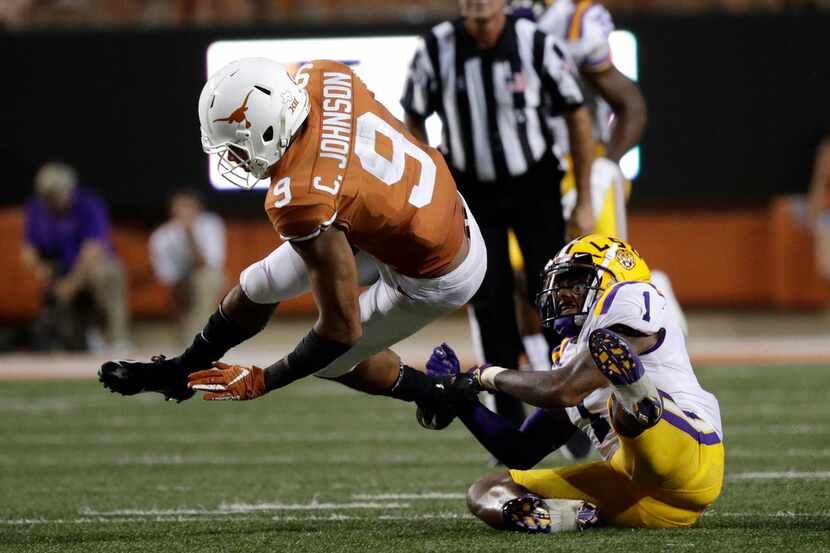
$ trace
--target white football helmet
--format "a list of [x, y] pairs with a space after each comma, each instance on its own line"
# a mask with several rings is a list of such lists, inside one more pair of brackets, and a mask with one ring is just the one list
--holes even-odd
[[234, 185], [250, 190], [261, 180], [268, 177], [270, 169], [284, 154], [292, 138], [307, 117], [310, 107], [308, 95], [304, 88], [299, 87], [281, 64], [266, 58], [242, 58], [226, 65], [211, 76], [202, 89], [198, 107], [203, 148], [206, 153], [218, 155], [218, 173]]

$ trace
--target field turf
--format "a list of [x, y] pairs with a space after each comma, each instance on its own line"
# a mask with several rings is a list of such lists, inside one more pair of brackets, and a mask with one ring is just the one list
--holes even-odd
[[[3, 382], [0, 386], [0, 551], [28, 552], [191, 551], [241, 552], [268, 551], [388, 553], [410, 551], [456, 552], [549, 551], [829, 551], [830, 542], [830, 367], [715, 367], [698, 370], [703, 385], [719, 396], [725, 424], [728, 478], [723, 496], [692, 530], [607, 530], [549, 536], [530, 536], [492, 531], [467, 514], [463, 494], [473, 478], [490, 471], [486, 455], [458, 422], [443, 432], [424, 431], [415, 423], [413, 406], [387, 399], [363, 396], [332, 383], [310, 379], [254, 402], [209, 404], [195, 399], [179, 405], [163, 402], [158, 395], [124, 398], [107, 393], [94, 381]], [[555, 454], [544, 465], [563, 464], [565, 459]]]

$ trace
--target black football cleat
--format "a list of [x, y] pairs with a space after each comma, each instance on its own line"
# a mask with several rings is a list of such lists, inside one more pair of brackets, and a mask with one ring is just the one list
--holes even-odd
[[417, 421], [423, 428], [434, 430], [442, 430], [451, 424], [456, 415], [454, 407], [449, 404], [440, 404], [434, 403], [416, 402], [417, 407], [416, 414]]
[[187, 381], [188, 371], [181, 368], [176, 358], [168, 359], [162, 355], [152, 356], [150, 363], [129, 360], [107, 361], [98, 370], [99, 381], [112, 392], [128, 396], [146, 392], [155, 392], [164, 395], [166, 400], [184, 401], [190, 398], [196, 393], [187, 387]]
[[478, 394], [481, 389], [472, 373], [466, 373], [460, 375], [456, 374], [447, 376], [435, 377], [434, 390], [436, 394], [436, 399], [432, 401], [417, 401], [416, 419], [422, 427], [433, 430], [441, 430], [450, 425], [457, 415], [457, 404], [477, 401]]

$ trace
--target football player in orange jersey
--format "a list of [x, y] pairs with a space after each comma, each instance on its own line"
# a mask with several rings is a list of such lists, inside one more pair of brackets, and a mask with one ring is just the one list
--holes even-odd
[[[150, 390], [181, 401], [202, 390], [206, 400], [250, 400], [311, 374], [332, 379], [358, 390], [418, 402], [420, 423], [431, 427], [450, 423], [445, 414], [436, 411], [445, 382], [405, 365], [388, 347], [417, 331], [431, 321], [464, 305], [476, 292], [486, 272], [486, 249], [473, 216], [459, 194], [441, 153], [416, 140], [377, 100], [350, 67], [331, 61], [315, 61], [301, 66], [293, 78], [276, 62], [261, 58], [244, 58], [223, 67], [207, 81], [198, 103], [204, 151], [217, 156], [220, 175], [248, 190], [262, 179], [272, 179], [264, 207], [284, 244], [240, 273], [240, 279], [184, 354], [170, 359], [158, 355], [150, 362], [109, 361], [98, 372], [103, 385], [126, 396]], [[217, 363], [228, 350], [256, 334], [266, 325], [279, 302], [311, 289], [320, 315], [305, 339], [288, 355], [267, 368]], [[372, 284], [360, 294], [358, 284]]]

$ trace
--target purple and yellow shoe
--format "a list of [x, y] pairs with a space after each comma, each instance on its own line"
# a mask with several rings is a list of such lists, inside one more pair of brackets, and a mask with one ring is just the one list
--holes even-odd
[[547, 534], [555, 532], [576, 530], [581, 531], [600, 526], [599, 511], [595, 504], [582, 500], [542, 499], [530, 493], [506, 502], [502, 508], [502, 517], [507, 529], [536, 534]]
[[600, 527], [601, 525], [599, 518], [599, 511], [596, 505], [587, 501], [585, 501], [576, 511], [576, 526], [577, 530], [582, 531], [594, 528]]
[[502, 508], [502, 516], [505, 524], [509, 529], [527, 533], [542, 534], [551, 533], [553, 529], [549, 509], [544, 500], [532, 495], [525, 495], [506, 502]]
[[637, 355], [631, 351], [626, 341], [614, 332], [606, 329], [598, 329], [591, 332], [588, 342], [590, 355], [600, 372], [616, 387], [617, 395], [625, 409], [635, 416], [640, 423], [646, 426], [651, 426], [657, 423], [662, 415], [663, 406], [658, 390], [645, 375], [643, 364]]

